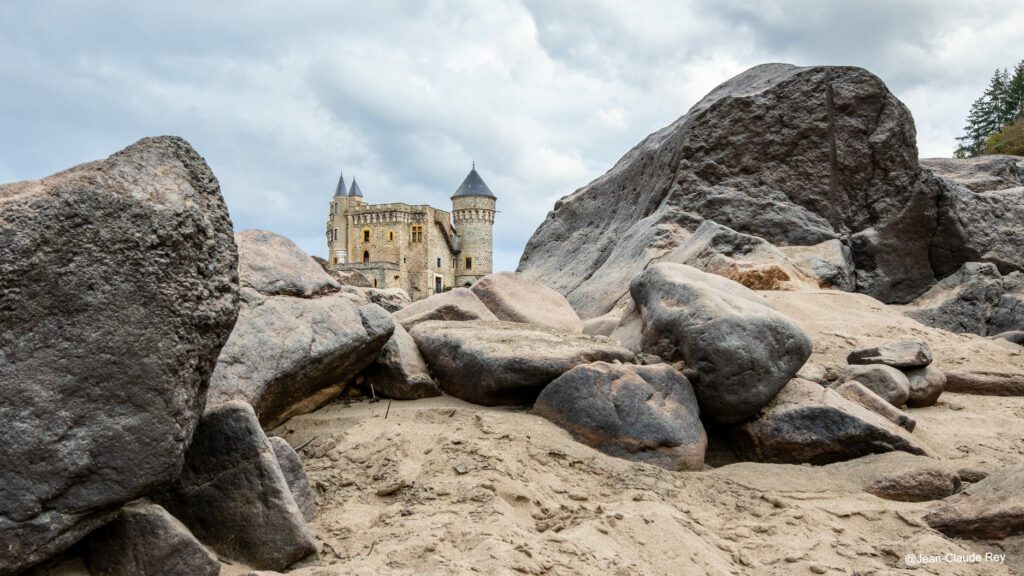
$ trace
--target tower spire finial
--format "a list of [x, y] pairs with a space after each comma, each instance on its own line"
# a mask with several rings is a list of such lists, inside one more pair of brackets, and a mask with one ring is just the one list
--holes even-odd
[[475, 156], [474, 154], [472, 161], [472, 169], [475, 170]]

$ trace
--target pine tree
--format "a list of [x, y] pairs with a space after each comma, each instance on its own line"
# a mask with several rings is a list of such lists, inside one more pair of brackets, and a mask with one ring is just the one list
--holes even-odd
[[1002, 112], [1005, 124], [1012, 122], [1024, 116], [1024, 60], [1016, 65], [1013, 75], [1007, 79], [1004, 90]]
[[[996, 69], [988, 87], [981, 98], [974, 101], [969, 112], [964, 136], [957, 138], [960, 143], [955, 152], [955, 156], [959, 158], [974, 157], [984, 152], [988, 137], [1000, 131], [1003, 126], [1014, 119], [1016, 110], [1009, 94], [1009, 87], [1011, 80], [1006, 70]], [[1018, 70], [1024, 69], [1019, 64], [1014, 76]], [[1020, 76], [1024, 82], [1024, 70]]]

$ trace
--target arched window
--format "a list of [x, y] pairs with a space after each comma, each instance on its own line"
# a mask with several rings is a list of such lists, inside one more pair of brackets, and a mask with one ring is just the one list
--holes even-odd
[[370, 260], [370, 256], [368, 251], [364, 251], [363, 258], [363, 262], [369, 262]]

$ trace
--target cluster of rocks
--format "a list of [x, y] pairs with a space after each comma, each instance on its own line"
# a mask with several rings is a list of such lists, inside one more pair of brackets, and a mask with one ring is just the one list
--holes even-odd
[[307, 257], [298, 258], [282, 238], [258, 233], [235, 235], [217, 181], [203, 159], [180, 137], [147, 138], [106, 159], [82, 165], [41, 180], [0, 186], [0, 414], [5, 427], [0, 450], [0, 575], [16, 574], [82, 541], [93, 574], [219, 574], [219, 557], [277, 571], [317, 551], [306, 524], [315, 512], [315, 499], [297, 454], [282, 440], [266, 437], [254, 407], [269, 425], [296, 410], [322, 401], [307, 387], [335, 385], [345, 371], [369, 363], [391, 335], [391, 319], [383, 309], [342, 299], [330, 303], [329, 292], [339, 286]]
[[798, 289], [809, 284], [868, 294], [886, 303], [909, 303], [915, 319], [939, 327], [985, 335], [1024, 330], [1020, 275], [1024, 266], [1024, 230], [1024, 161], [1004, 156], [968, 161], [918, 161], [913, 120], [908, 110], [877, 77], [860, 68], [769, 64], [755, 67], [720, 85], [675, 122], [645, 138], [604, 175], [558, 202], [527, 244], [518, 269], [525, 276], [549, 282], [567, 298], [586, 321], [619, 309], [631, 279], [654, 262], [676, 262], [727, 277], [756, 290]]

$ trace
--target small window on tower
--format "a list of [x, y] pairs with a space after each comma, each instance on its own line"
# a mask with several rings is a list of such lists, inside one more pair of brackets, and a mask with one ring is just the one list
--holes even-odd
[[363, 242], [369, 242], [370, 240], [370, 231], [368, 230], [364, 230], [363, 233]]
[[364, 251], [363, 258], [363, 262], [369, 262], [370, 260], [370, 256], [368, 251]]
[[473, 262], [472, 257], [466, 257], [465, 262], [465, 269], [467, 270], [471, 270], [472, 268]]
[[439, 256], [436, 260], [436, 267], [439, 268], [441, 267], [441, 259]]
[[394, 233], [393, 231], [389, 231], [388, 234], [388, 239], [389, 241], [393, 241], [394, 239]]

